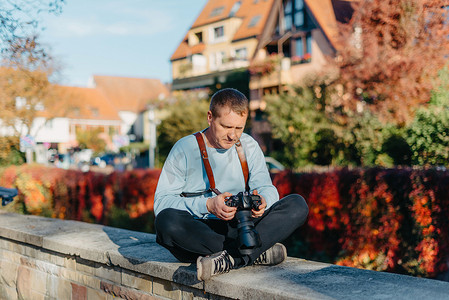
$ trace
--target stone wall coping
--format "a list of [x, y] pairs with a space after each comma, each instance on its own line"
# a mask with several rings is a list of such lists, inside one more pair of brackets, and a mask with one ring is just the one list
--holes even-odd
[[205, 282], [198, 281], [196, 277], [196, 265], [178, 262], [167, 250], [156, 243], [155, 235], [76, 221], [63, 220], [11, 213], [0, 211], [0, 238], [13, 240], [65, 255], [77, 256], [83, 259], [140, 273], [200, 289], [208, 293], [231, 298], [246, 299], [418, 299], [449, 299], [449, 282], [414, 277], [389, 273], [364, 270], [311, 261], [290, 257], [280, 265], [270, 267], [264, 266], [253, 266], [231, 271]]

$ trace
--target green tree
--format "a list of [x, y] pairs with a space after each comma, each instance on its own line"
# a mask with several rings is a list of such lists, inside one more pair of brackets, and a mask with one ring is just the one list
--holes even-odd
[[310, 157], [319, 158], [312, 153], [316, 148], [317, 142], [315, 138], [316, 134], [324, 129], [330, 129], [331, 123], [323, 111], [319, 100], [314, 93], [312, 89], [305, 87], [297, 87], [294, 94], [285, 94], [269, 96], [265, 98], [267, 102], [266, 111], [272, 130], [273, 137], [280, 140], [284, 145], [282, 152], [277, 157], [285, 164], [293, 168], [304, 166], [310, 164]]
[[278, 96], [271, 96], [266, 98], [268, 119], [272, 128], [273, 137], [279, 139], [284, 146], [279, 155], [274, 155], [282, 162], [292, 167], [299, 167], [307, 165], [334, 165], [343, 166], [354, 165], [358, 166], [393, 165], [393, 159], [382, 152], [382, 147], [386, 138], [390, 135], [392, 125], [385, 126], [376, 116], [368, 110], [357, 112], [346, 110], [338, 103], [339, 95], [341, 88], [331, 80], [315, 79], [311, 76], [302, 87], [296, 87], [296, 94], [286, 94]]
[[446, 66], [439, 74], [440, 84], [432, 91], [431, 98], [429, 105], [418, 110], [413, 121], [408, 128], [407, 133], [407, 141], [411, 148], [412, 152], [412, 163], [416, 165], [442, 165], [447, 166], [449, 159], [449, 73]]
[[19, 147], [19, 138], [15, 137], [0, 137], [0, 166], [5, 166], [13, 164], [14, 165], [19, 165], [24, 163], [25, 159], [24, 154], [20, 152]]
[[414, 120], [409, 128], [407, 141], [411, 147], [412, 153], [412, 162], [416, 165], [448, 165], [449, 157], [449, 110], [435, 107], [431, 107], [428, 109], [421, 109], [417, 112]]
[[102, 132], [101, 128], [96, 128], [94, 129], [89, 129], [85, 130], [79, 129], [76, 130], [76, 137], [80, 147], [86, 149], [91, 149], [97, 154], [104, 152], [106, 148], [106, 144], [105, 140], [100, 137], [102, 136], [100, 136]]
[[161, 122], [157, 129], [158, 135], [158, 153], [160, 162], [164, 161], [174, 144], [181, 138], [188, 135], [205, 128], [208, 126], [207, 119], [207, 113], [209, 109], [209, 101], [199, 95], [197, 99], [196, 96], [190, 97], [184, 93], [173, 103], [168, 107], [169, 115], [163, 120]]
[[377, 158], [381, 153], [383, 142], [383, 124], [379, 121], [377, 117], [368, 111], [355, 115], [348, 121], [347, 132], [350, 135], [349, 144], [353, 143], [353, 146], [356, 150], [356, 164], [363, 166], [372, 166], [378, 164]]

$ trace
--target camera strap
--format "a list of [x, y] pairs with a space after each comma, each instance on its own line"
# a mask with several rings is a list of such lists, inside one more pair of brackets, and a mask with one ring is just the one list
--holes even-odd
[[238, 155], [242, 169], [243, 175], [244, 175], [245, 185], [245, 191], [249, 193], [250, 190], [249, 185], [249, 170], [246, 158], [243, 147], [240, 140], [235, 144]]
[[[215, 182], [211, 166], [209, 161], [207, 152], [202, 132], [197, 132], [193, 135], [196, 137], [200, 152], [201, 157], [204, 165], [209, 182], [210, 188], [206, 192], [190, 193], [184, 192], [180, 194], [185, 197], [199, 196], [207, 193], [212, 191], [217, 195], [222, 194], [215, 186]], [[249, 191], [249, 186], [248, 182], [249, 176], [249, 171], [247, 162], [241, 142], [240, 143], [240, 139], [235, 145], [242, 169], [245, 181], [245, 188], [248, 193]]]

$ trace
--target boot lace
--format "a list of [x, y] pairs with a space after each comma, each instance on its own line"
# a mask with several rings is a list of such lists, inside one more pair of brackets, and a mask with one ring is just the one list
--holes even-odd
[[267, 263], [267, 255], [266, 251], [262, 253], [254, 262], [254, 264], [263, 264]]
[[229, 256], [225, 250], [223, 253], [214, 260], [214, 274], [219, 274], [223, 273], [228, 272], [233, 268], [233, 264]]

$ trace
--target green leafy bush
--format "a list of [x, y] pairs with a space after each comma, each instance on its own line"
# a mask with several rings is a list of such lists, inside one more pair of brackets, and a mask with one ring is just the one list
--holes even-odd
[[163, 162], [173, 146], [180, 138], [194, 133], [208, 126], [207, 119], [207, 113], [209, 109], [209, 101], [204, 99], [179, 99], [168, 107], [169, 114], [160, 124], [157, 129], [158, 136], [157, 140], [158, 148], [159, 160]]

